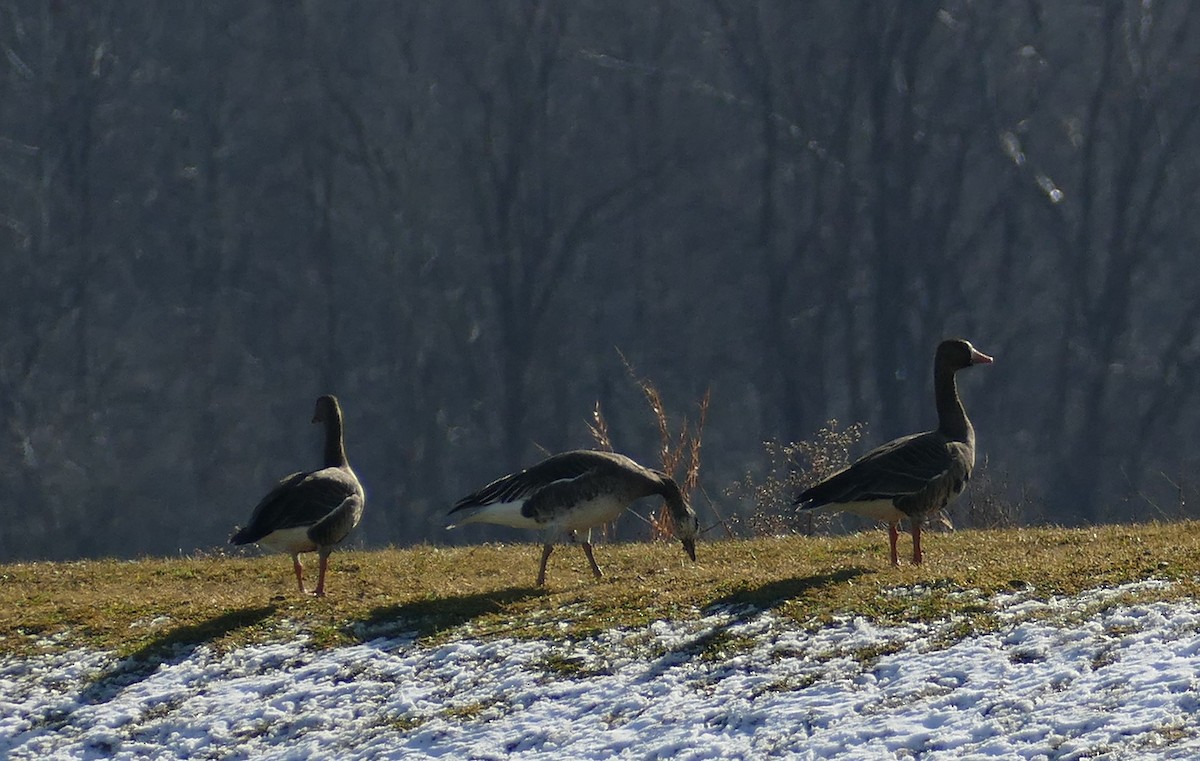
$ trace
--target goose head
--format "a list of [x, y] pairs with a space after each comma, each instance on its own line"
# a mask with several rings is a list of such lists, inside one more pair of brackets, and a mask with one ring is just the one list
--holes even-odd
[[334, 395], [327, 394], [319, 397], [316, 401], [314, 413], [312, 421], [314, 424], [337, 420], [340, 418], [340, 408], [337, 400]]
[[956, 371], [977, 364], [989, 364], [994, 361], [992, 357], [980, 352], [968, 341], [964, 339], [950, 339], [940, 342], [935, 355], [935, 367]]
[[689, 558], [694, 562], [696, 561], [695, 541], [699, 533], [699, 525], [697, 516], [689, 508], [687, 517], [681, 521], [677, 519], [675, 522], [675, 532]]
[[699, 533], [699, 526], [698, 517], [683, 496], [675, 480], [664, 474], [660, 474], [661, 493], [672, 515], [675, 535], [680, 541], [686, 553], [692, 561], [696, 561], [695, 541]]

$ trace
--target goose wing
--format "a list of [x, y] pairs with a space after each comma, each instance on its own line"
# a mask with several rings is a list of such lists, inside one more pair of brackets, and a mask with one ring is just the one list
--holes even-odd
[[527, 469], [500, 478], [458, 501], [451, 510], [451, 514], [463, 510], [493, 504], [524, 501], [551, 484], [574, 480], [594, 469], [597, 461], [588, 455], [599, 453], [572, 452], [561, 455], [557, 455]]
[[869, 452], [854, 463], [801, 493], [794, 503], [805, 510], [833, 503], [845, 503], [895, 499], [918, 493], [927, 488], [932, 481], [946, 476], [954, 466], [954, 457], [944, 437], [935, 432], [927, 432], [897, 439]]
[[317, 471], [294, 473], [281, 480], [257, 505], [247, 526], [238, 531], [230, 540], [233, 544], [244, 544], [256, 541], [273, 532], [285, 529], [310, 527], [320, 522], [348, 501], [362, 498], [355, 478], [340, 468], [326, 468]]

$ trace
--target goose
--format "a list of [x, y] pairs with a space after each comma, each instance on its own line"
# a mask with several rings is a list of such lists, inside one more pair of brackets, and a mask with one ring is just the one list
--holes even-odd
[[958, 395], [955, 377], [957, 371], [973, 365], [993, 363], [993, 358], [978, 351], [967, 340], [951, 339], [939, 343], [934, 358], [934, 383], [938, 425], [935, 430], [906, 436], [887, 443], [869, 452], [850, 465], [800, 493], [794, 504], [803, 510], [838, 510], [851, 512], [886, 522], [889, 527], [891, 565], [898, 565], [897, 545], [899, 521], [907, 518], [910, 522], [913, 545], [913, 564], [922, 563], [921, 526], [927, 516], [943, 508], [963, 491], [973, 469], [975, 458], [975, 432]]
[[343, 540], [360, 521], [365, 503], [365, 491], [349, 465], [344, 449], [342, 412], [335, 395], [324, 395], [317, 399], [312, 423], [325, 424], [324, 464], [321, 469], [290, 474], [281, 480], [255, 507], [248, 524], [230, 536], [230, 543], [236, 545], [253, 543], [290, 554], [300, 593], [306, 595], [299, 553], [317, 551], [319, 558], [319, 574], [314, 596], [324, 597], [328, 558], [334, 546]]
[[[489, 523], [513, 527], [543, 530], [545, 537], [537, 579], [537, 586], [545, 585], [547, 562], [557, 539], [565, 537], [571, 542], [580, 544], [596, 578], [601, 578], [603, 574], [595, 559], [591, 542], [591, 529], [614, 520], [638, 498], [656, 495], [663, 497], [674, 519], [674, 530], [688, 556], [695, 562], [695, 540], [698, 533], [698, 517], [684, 499], [676, 482], [664, 473], [644, 467], [626, 456], [608, 452], [577, 450], [555, 455], [529, 468], [500, 478], [458, 501], [448, 514], [455, 520], [447, 528], [473, 523]], [[587, 531], [583, 540], [579, 541], [578, 531]]]

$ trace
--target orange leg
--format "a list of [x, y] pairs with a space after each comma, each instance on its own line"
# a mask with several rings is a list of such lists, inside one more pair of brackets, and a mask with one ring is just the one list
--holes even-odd
[[913, 563], [918, 565], [922, 563], [923, 557], [921, 546], [921, 521], [914, 519], [911, 523], [911, 531], [913, 543]]
[[329, 554], [324, 552], [319, 554], [319, 575], [317, 587], [314, 591], [314, 595], [318, 597], [325, 596], [324, 586], [328, 563]]
[[896, 523], [889, 523], [889, 530], [890, 552], [890, 558], [892, 566], [898, 566], [897, 539], [898, 541], [898, 528]]
[[303, 580], [303, 570], [297, 553], [292, 555], [294, 572], [297, 580], [299, 591], [302, 595], [306, 593]]
[[594, 575], [597, 579], [602, 578], [603, 574], [594, 557], [592, 546], [590, 542], [584, 541], [582, 545], [583, 550], [591, 566]]
[[553, 550], [553, 544], [547, 542], [543, 547], [537, 580], [537, 586], [544, 586], [545, 582], [547, 563], [550, 556]]

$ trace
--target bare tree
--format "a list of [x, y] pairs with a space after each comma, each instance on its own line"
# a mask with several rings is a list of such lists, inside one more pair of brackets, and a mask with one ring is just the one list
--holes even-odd
[[[494, 376], [499, 380], [497, 424], [501, 432], [498, 444], [509, 467], [519, 466], [527, 449], [532, 376], [553, 337], [545, 321], [564, 284], [582, 266], [589, 244], [605, 221], [640, 197], [645, 181], [658, 167], [609, 169], [599, 158], [600, 145], [578, 145], [577, 120], [588, 117], [569, 110], [582, 104], [562, 76], [563, 45], [571, 19], [564, 7], [552, 2], [533, 2], [514, 7], [492, 7], [485, 31], [499, 35], [499, 45], [489, 41], [482, 46], [491, 53], [463, 68], [462, 75], [471, 95], [476, 118], [462, 145], [462, 164], [468, 181], [466, 190], [478, 233], [478, 255], [482, 262], [475, 285], [489, 324], [495, 331], [492, 361], [499, 372], [476, 375], [481, 391]], [[475, 373], [487, 366], [477, 363]]]
[[[1085, 43], [1096, 50], [1097, 66], [1087, 70], [1066, 70], [1064, 54], [1051, 59], [1062, 62], [1059, 87], [1081, 87], [1086, 96], [1064, 114], [1049, 114], [1066, 125], [1066, 147], [1039, 143], [1033, 189], [1043, 200], [1043, 221], [1053, 237], [1062, 279], [1061, 329], [1056, 337], [1058, 372], [1045, 419], [1049, 435], [1066, 437], [1057, 462], [1063, 474], [1059, 496], [1070, 516], [1092, 520], [1105, 518], [1106, 507], [1099, 498], [1102, 488], [1123, 490], [1136, 485], [1150, 439], [1166, 404], [1192, 392], [1160, 380], [1165, 367], [1177, 367], [1191, 342], [1181, 337], [1194, 334], [1200, 314], [1179, 303], [1168, 309], [1149, 309], [1139, 292], [1144, 281], [1196, 283], [1194, 268], [1179, 258], [1175, 233], [1169, 229], [1174, 212], [1195, 204], [1198, 183], [1176, 170], [1183, 147], [1194, 141], [1200, 108], [1200, 91], [1195, 72], [1172, 63], [1196, 52], [1197, 14], [1191, 6], [1135, 5], [1114, 0], [1095, 7], [1093, 32]], [[1121, 428], [1136, 433], [1134, 440], [1107, 434]], [[1123, 477], [1096, 476], [1125, 470]], [[1058, 39], [1063, 46], [1077, 41]]]

